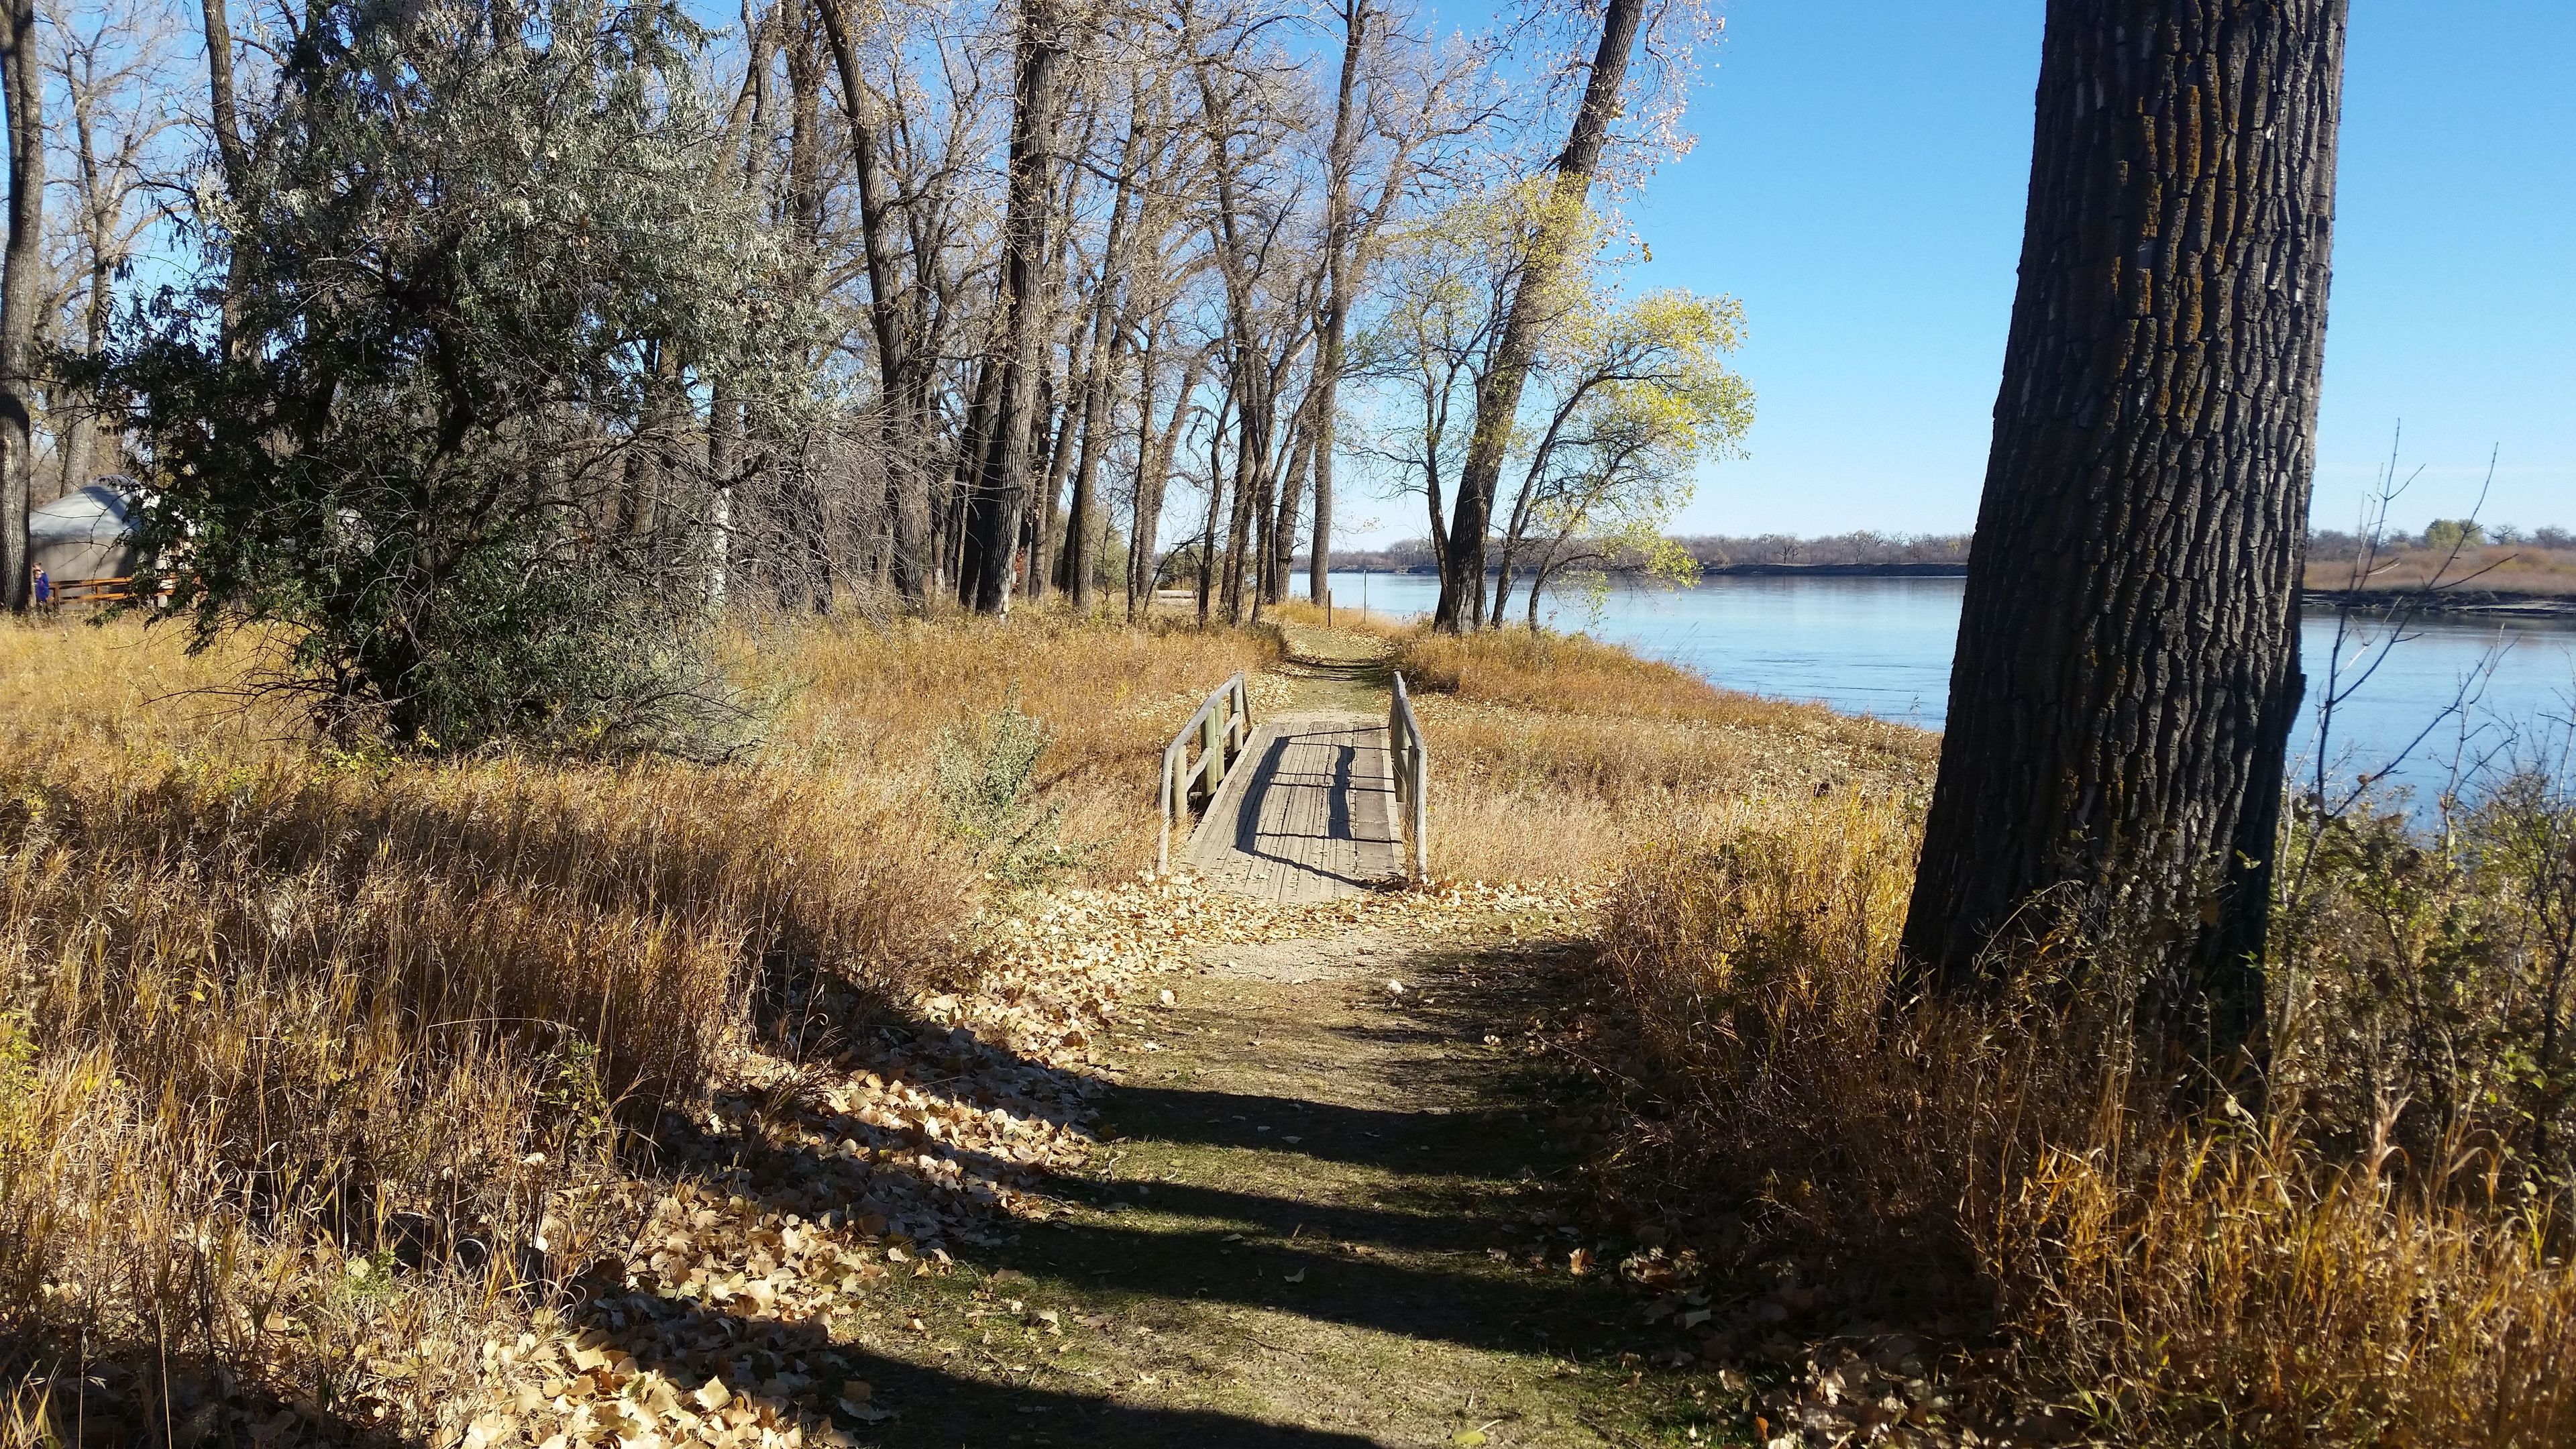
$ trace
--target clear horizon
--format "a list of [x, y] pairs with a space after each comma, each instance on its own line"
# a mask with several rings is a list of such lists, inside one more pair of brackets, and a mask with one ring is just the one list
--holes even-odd
[[[1748, 459], [1707, 468], [1675, 534], [1964, 533], [1974, 524], [2023, 220], [2042, 6], [1987, 0], [1935, 9], [1876, 0], [1737, 0], [1722, 7], [1728, 30], [1691, 108], [1698, 150], [1658, 173], [1628, 214], [1653, 259], [1631, 270], [1628, 285], [1732, 293], [1747, 305], [1751, 340], [1737, 361], [1760, 399]], [[2576, 242], [2576, 92], [2563, 73], [2576, 44], [2576, 6], [2534, 7], [2497, 0], [2377, 0], [2354, 7], [2348, 56], [2335, 256], [2313, 516], [2317, 529], [2352, 530], [2401, 423], [2400, 474], [2423, 471], [2390, 514], [2399, 531], [2470, 512], [2493, 451], [2496, 481], [2479, 518], [2529, 527], [2576, 524]], [[1418, 499], [1358, 496], [1340, 511], [1382, 523], [1345, 546], [1369, 547], [1422, 533]], [[1490, 12], [1474, 2], [1442, 9], [1443, 23], [1473, 28]]]

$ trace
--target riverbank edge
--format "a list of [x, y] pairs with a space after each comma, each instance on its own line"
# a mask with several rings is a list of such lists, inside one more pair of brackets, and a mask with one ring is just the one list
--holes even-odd
[[2416, 615], [2476, 616], [2576, 622], [2576, 597], [2499, 591], [2442, 591], [2426, 594], [2402, 590], [2308, 590], [2302, 592], [2303, 605], [2311, 607], [2387, 610], [2403, 605]]
[[[2302, 605], [2309, 608], [2340, 608], [2387, 609], [2403, 604], [2417, 615], [2483, 616], [2551, 621], [2576, 621], [2576, 596], [2503, 591], [2442, 590], [2427, 594], [2395, 588], [2352, 590], [2303, 589]], [[1701, 567], [1701, 577], [1874, 577], [1965, 578], [1965, 564], [1914, 562], [1867, 564], [1735, 564]], [[1371, 570], [1393, 576], [1437, 577], [1436, 566], [1424, 565], [1406, 569]]]

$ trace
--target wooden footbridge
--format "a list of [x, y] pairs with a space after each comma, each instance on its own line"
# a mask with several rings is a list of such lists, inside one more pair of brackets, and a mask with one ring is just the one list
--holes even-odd
[[1174, 865], [1174, 827], [1195, 810], [1198, 822], [1178, 848], [1178, 860], [1217, 889], [1287, 903], [1322, 901], [1428, 877], [1427, 809], [1424, 798], [1427, 758], [1402, 677], [1394, 674], [1387, 718], [1344, 712], [1306, 712], [1255, 723], [1241, 673], [1212, 692], [1166, 748], [1162, 771], [1162, 867]]

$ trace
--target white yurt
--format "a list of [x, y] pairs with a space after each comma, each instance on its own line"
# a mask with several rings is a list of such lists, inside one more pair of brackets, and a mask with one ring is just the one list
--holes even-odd
[[78, 580], [130, 577], [139, 560], [130, 538], [135, 481], [121, 475], [107, 475], [57, 500], [31, 510], [29, 517], [30, 562], [46, 571], [57, 587]]

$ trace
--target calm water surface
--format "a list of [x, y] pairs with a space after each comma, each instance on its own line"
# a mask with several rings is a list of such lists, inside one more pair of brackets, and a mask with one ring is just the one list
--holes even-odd
[[[1963, 583], [1957, 578], [1717, 578], [1683, 590], [1615, 590], [1597, 615], [1579, 599], [1541, 609], [1552, 628], [1579, 631], [1691, 669], [1720, 686], [1938, 729], [1943, 724]], [[2381, 770], [2403, 754], [2396, 780], [2415, 788], [2420, 808], [2446, 784], [2454, 760], [2525, 748], [2565, 725], [2576, 688], [2576, 627], [2553, 623], [2442, 620], [2417, 624], [2337, 712], [2328, 763], [2338, 775]], [[1429, 612], [1437, 597], [1437, 580], [1427, 576], [1335, 573], [1334, 602], [1398, 614]], [[2303, 754], [2315, 760], [2314, 703], [2334, 641], [2334, 620], [2310, 618], [2303, 640], [2312, 701]], [[2441, 718], [2467, 683], [2472, 701], [2459, 717]], [[2346, 644], [2347, 658], [2377, 653]]]

